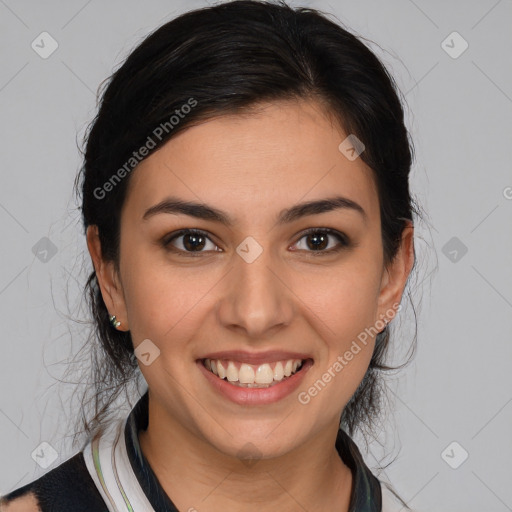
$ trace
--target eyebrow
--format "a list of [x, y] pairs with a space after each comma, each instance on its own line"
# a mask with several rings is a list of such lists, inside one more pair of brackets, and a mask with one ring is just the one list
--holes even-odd
[[[231, 227], [235, 224], [234, 220], [230, 215], [223, 211], [208, 205], [200, 203], [185, 201], [175, 197], [168, 197], [146, 210], [143, 216], [144, 221], [158, 214], [182, 214], [205, 220], [215, 221]], [[364, 209], [356, 202], [348, 198], [340, 196], [336, 196], [328, 198], [302, 203], [293, 206], [280, 212], [277, 220], [278, 224], [284, 224], [293, 222], [303, 217], [338, 210], [349, 210], [358, 212], [366, 223], [367, 215]]]

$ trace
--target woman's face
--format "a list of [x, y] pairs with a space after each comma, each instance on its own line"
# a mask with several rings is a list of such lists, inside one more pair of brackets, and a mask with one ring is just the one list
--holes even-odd
[[[284, 454], [327, 429], [337, 430], [340, 414], [368, 369], [377, 332], [384, 328], [378, 319], [395, 314], [412, 261], [412, 237], [408, 238], [393, 268], [384, 269], [378, 197], [370, 169], [360, 159], [338, 149], [347, 136], [324, 115], [316, 104], [302, 101], [266, 104], [257, 114], [224, 116], [185, 130], [139, 164], [133, 172], [121, 219], [120, 274], [114, 281], [110, 272], [100, 272], [100, 283], [109, 312], [122, 322], [120, 330], [130, 329], [141, 370], [166, 424], [177, 426], [228, 455], [236, 456], [251, 443], [263, 458]], [[219, 360], [231, 379], [271, 381], [275, 384], [259, 388], [241, 387], [215, 375], [203, 365], [205, 358]], [[308, 359], [302, 370], [286, 379], [283, 375], [289, 359]], [[171, 206], [153, 209], [165, 201], [201, 204], [185, 213]], [[298, 205], [332, 199], [338, 206], [302, 208]], [[177, 231], [192, 228], [203, 233], [175, 236]], [[317, 235], [303, 233], [312, 227]]]

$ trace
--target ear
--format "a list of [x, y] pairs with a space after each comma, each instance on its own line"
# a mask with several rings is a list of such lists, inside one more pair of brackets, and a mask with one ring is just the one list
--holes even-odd
[[89, 225], [86, 236], [88, 249], [94, 264], [97, 279], [105, 304], [110, 315], [115, 315], [117, 320], [121, 322], [117, 330], [122, 331], [129, 331], [125, 302], [121, 282], [112, 262], [103, 260], [98, 228], [96, 225]]
[[386, 318], [390, 321], [397, 314], [397, 307], [401, 300], [408, 277], [414, 264], [414, 229], [412, 221], [407, 220], [407, 224], [402, 233], [401, 243], [394, 260], [384, 270], [381, 283], [381, 288], [378, 301], [378, 312], [379, 316], [375, 321]]

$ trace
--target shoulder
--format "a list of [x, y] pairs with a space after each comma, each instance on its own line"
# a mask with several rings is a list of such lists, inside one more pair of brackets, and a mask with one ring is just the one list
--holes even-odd
[[83, 452], [79, 452], [55, 468], [36, 480], [7, 494], [0, 502], [0, 512], [14, 512], [18, 511], [29, 512], [44, 512], [48, 511], [59, 512], [106, 512], [107, 508], [87, 469], [83, 455]]
[[38, 501], [34, 493], [29, 491], [25, 494], [19, 497], [13, 499], [7, 502], [3, 499], [0, 500], [0, 512], [41, 512]]

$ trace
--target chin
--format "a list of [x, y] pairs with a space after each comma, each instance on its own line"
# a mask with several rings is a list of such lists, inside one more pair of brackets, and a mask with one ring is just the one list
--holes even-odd
[[219, 426], [212, 433], [210, 424], [210, 432], [202, 434], [206, 441], [216, 449], [226, 456], [243, 460], [247, 459], [251, 461], [276, 458], [284, 455], [298, 446], [303, 442], [302, 436], [306, 436], [305, 432], [301, 434], [300, 430], [292, 429], [281, 420], [281, 425], [275, 421], [261, 421], [253, 422], [249, 420], [242, 422], [237, 422], [230, 428], [226, 430]]

